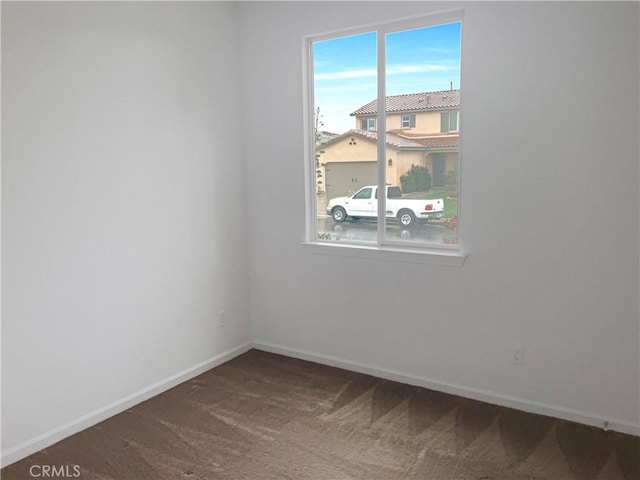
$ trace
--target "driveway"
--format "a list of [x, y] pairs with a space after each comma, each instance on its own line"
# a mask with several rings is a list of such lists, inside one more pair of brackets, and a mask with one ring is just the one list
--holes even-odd
[[[317, 225], [318, 234], [326, 236], [335, 241], [347, 241], [351, 243], [358, 243], [375, 244], [377, 240], [377, 222], [373, 220], [346, 221], [342, 223], [335, 223], [331, 217], [326, 216], [318, 218]], [[390, 241], [414, 241], [418, 243], [443, 244], [455, 239], [455, 232], [446, 228], [441, 224], [430, 223], [409, 228], [404, 227], [398, 223], [391, 221], [387, 223], [386, 238]]]

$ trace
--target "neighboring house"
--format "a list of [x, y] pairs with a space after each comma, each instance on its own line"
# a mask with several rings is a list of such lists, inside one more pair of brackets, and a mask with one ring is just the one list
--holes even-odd
[[339, 136], [340, 135], [335, 133], [324, 131], [318, 131], [317, 134], [317, 145], [322, 144], [327, 142]]
[[[457, 168], [459, 144], [459, 120], [460, 90], [440, 91], [388, 96], [386, 102], [387, 183], [400, 185], [400, 177], [410, 169], [412, 165], [426, 166], [431, 173], [433, 186], [445, 186], [447, 171], [453, 171]], [[328, 199], [354, 192], [364, 185], [376, 183], [377, 100], [363, 106], [350, 115], [355, 117], [356, 128], [332, 139], [317, 148], [321, 152], [320, 163], [325, 166], [322, 173]]]

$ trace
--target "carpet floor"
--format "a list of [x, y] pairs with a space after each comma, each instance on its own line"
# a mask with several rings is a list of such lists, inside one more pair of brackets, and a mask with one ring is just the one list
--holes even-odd
[[268, 479], [319, 480], [365, 479], [370, 480], [576, 480], [640, 480], [640, 438], [510, 409], [273, 354], [253, 350], [194, 379], [1, 470], [2, 480], [31, 479], [42, 473], [43, 466], [56, 467], [58, 476], [48, 477], [105, 480], [218, 480], [264, 480]]

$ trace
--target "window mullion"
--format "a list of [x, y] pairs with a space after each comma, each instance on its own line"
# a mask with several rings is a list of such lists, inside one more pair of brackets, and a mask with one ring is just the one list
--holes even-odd
[[[303, 55], [306, 67], [303, 71], [304, 84], [304, 97], [303, 108], [305, 123], [305, 127], [303, 132], [306, 149], [307, 160], [304, 165], [305, 169], [305, 178], [313, 178], [316, 170], [316, 137], [312, 117], [312, 113], [315, 107], [314, 103], [315, 95], [315, 83], [310, 80], [314, 78], [314, 66], [313, 43], [310, 39], [303, 42]], [[311, 221], [316, 217], [317, 211], [317, 198], [316, 183], [312, 186], [307, 183], [306, 190], [306, 212], [307, 210], [306, 233], [307, 239], [317, 239], [317, 221]]]
[[385, 243], [386, 223], [386, 165], [385, 161], [386, 151], [386, 40], [386, 35], [378, 29], [377, 36], [377, 79], [378, 83], [377, 104], [377, 174], [378, 196], [378, 224], [377, 241], [378, 245]]

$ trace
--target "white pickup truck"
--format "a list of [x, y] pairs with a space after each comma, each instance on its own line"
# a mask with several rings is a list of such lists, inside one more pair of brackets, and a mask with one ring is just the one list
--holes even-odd
[[[444, 217], [444, 199], [423, 200], [402, 198], [401, 188], [397, 186], [386, 186], [387, 191], [386, 204], [386, 218], [396, 218], [404, 226], [410, 226], [420, 219], [429, 219], [440, 218]], [[335, 222], [340, 223], [351, 217], [355, 219], [377, 217], [378, 204], [377, 195], [377, 186], [365, 186], [351, 196], [334, 198], [329, 201], [327, 208], [327, 212]]]

